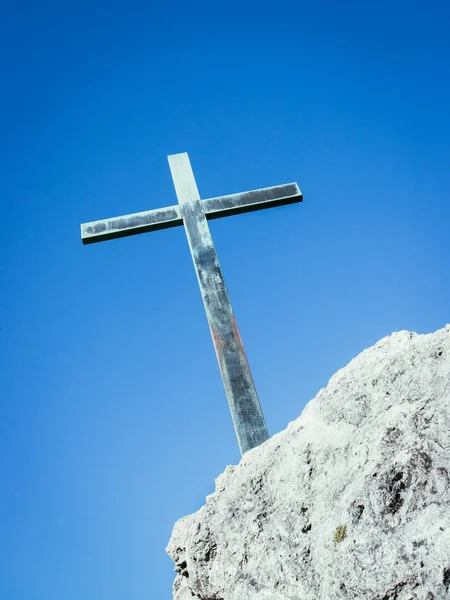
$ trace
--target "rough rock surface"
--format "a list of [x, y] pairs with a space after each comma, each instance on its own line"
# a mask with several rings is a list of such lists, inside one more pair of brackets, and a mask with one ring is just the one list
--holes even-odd
[[198, 512], [177, 521], [168, 548], [178, 573], [174, 585], [174, 600], [332, 600], [336, 599], [405, 600], [442, 600], [450, 597], [450, 325], [434, 334], [420, 335], [403, 331], [389, 336], [363, 352], [333, 376], [328, 385], [306, 407], [301, 417], [261, 446], [245, 454], [238, 466], [228, 468], [216, 481], [216, 490]]

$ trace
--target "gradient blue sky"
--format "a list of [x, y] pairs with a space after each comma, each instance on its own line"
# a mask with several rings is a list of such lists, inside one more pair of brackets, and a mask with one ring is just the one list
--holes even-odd
[[176, 519], [200, 507], [224, 467], [240, 458], [185, 236], [180, 228], [82, 247], [79, 223], [176, 203], [166, 155], [188, 150], [203, 198], [298, 180], [305, 203], [214, 221], [210, 225], [271, 434], [284, 428], [339, 368], [364, 349], [395, 330], [434, 331], [449, 322], [449, 262], [450, 10], [447, 2], [360, 1], [183, 3], [81, 0], [26, 2], [2, 3], [0, 58], [2, 70], [1, 118], [2, 225], [0, 269], [1, 402], [0, 409], [0, 596], [2, 600], [171, 599], [172, 565], [164, 550]]

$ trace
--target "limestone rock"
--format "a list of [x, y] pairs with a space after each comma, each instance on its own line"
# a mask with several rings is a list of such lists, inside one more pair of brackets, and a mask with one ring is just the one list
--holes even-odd
[[450, 325], [434, 334], [420, 335], [403, 331], [389, 336], [363, 352], [332, 377], [329, 383], [305, 408], [300, 418], [262, 445], [246, 453], [238, 465], [227, 469], [216, 481], [216, 490], [198, 512], [182, 519], [176, 523], [168, 549], [178, 571], [174, 584], [174, 600], [324, 600], [347, 599], [394, 600], [444, 600], [450, 596]]

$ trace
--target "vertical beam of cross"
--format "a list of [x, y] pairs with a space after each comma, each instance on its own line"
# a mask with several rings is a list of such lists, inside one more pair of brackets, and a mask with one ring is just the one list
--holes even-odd
[[242, 343], [232, 307], [195, 180], [187, 153], [168, 156], [169, 164], [191, 253], [195, 268], [206, 312], [239, 445], [242, 454], [267, 440], [269, 436], [246, 355]]

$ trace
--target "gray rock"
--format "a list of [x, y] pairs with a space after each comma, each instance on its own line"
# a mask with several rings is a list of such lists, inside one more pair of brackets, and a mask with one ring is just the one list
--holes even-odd
[[380, 600], [442, 600], [450, 596], [450, 325], [434, 334], [422, 335], [402, 331], [385, 338], [358, 356], [332, 377], [328, 385], [307, 405], [300, 418], [262, 445], [246, 453], [237, 466], [228, 468], [216, 481], [216, 490], [199, 511], [177, 522], [167, 549], [175, 564], [174, 600], [307, 600], [361, 599]]

